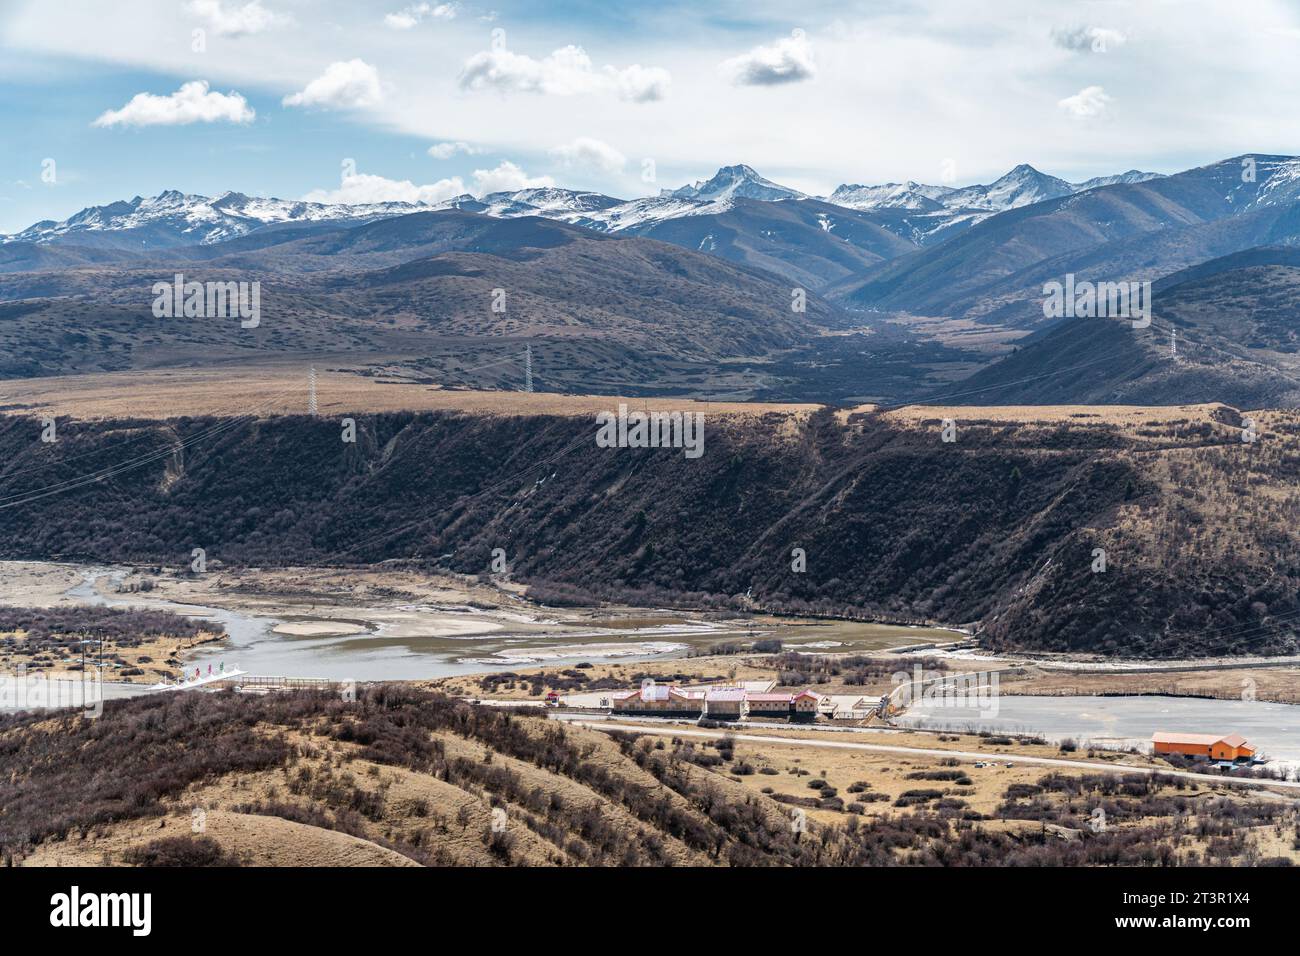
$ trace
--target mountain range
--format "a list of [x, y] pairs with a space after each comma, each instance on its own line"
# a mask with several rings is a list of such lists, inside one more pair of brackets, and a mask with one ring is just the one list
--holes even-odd
[[[841, 186], [823, 199], [772, 182], [746, 165], [725, 166], [709, 179], [633, 200], [553, 186], [454, 198], [435, 206], [404, 203], [337, 205], [226, 194], [212, 198], [173, 191], [86, 209], [62, 222], [44, 221], [0, 240], [0, 325], [6, 376], [41, 375], [302, 351], [323, 348], [334, 338], [365, 365], [369, 354], [384, 354], [384, 372], [433, 381], [473, 364], [422, 344], [429, 333], [458, 336], [460, 355], [489, 354], [527, 336], [550, 367], [545, 386], [562, 390], [602, 386], [642, 394], [888, 403], [935, 398], [989, 402], [1217, 401], [1255, 403], [1293, 401], [1294, 251], [1300, 244], [1300, 158], [1252, 153], [1165, 176], [1135, 170], [1072, 184], [1022, 164], [987, 185], [939, 186], [913, 182]], [[157, 327], [141, 287], [181, 269], [218, 278], [260, 277], [280, 321], [252, 344], [222, 328]], [[1153, 326], [1143, 331], [1100, 320], [1059, 321], [1043, 313], [1043, 286], [1069, 275], [1096, 281], [1152, 282], [1156, 295]], [[509, 280], [529, 315], [485, 316], [477, 299]], [[791, 295], [806, 289], [807, 313], [790, 315]], [[1165, 362], [1166, 340], [1179, 335], [1178, 363]], [[470, 377], [465, 384], [502, 385], [492, 375]], [[1108, 349], [1123, 349], [1122, 361], [1100, 361]]]
[[[122, 256], [195, 246], [215, 246], [259, 232], [277, 240], [279, 231], [312, 232], [434, 210], [455, 210], [498, 218], [542, 217], [572, 224], [597, 232], [654, 238], [768, 270], [795, 284], [817, 290], [864, 275], [868, 267], [946, 240], [998, 213], [1090, 184], [1072, 185], [1022, 164], [991, 184], [960, 188], [908, 185], [927, 205], [917, 207], [886, 197], [898, 186], [841, 186], [828, 198], [813, 197], [770, 181], [745, 164], [722, 167], [712, 178], [653, 196], [624, 200], [593, 192], [548, 186], [476, 196], [466, 194], [432, 205], [393, 202], [349, 205], [254, 197], [230, 191], [214, 198], [173, 191], [88, 208], [61, 222], [47, 220], [0, 239], [0, 273], [121, 261]], [[1157, 175], [1131, 172], [1107, 180], [1128, 181]]]
[[1300, 158], [1281, 156], [1238, 157], [1158, 179], [1117, 183], [1010, 209], [976, 223], [951, 240], [870, 269], [863, 275], [829, 291], [851, 307], [963, 318], [1017, 329], [1041, 324], [1043, 284], [1068, 274], [1116, 281], [1153, 280], [1207, 260], [1257, 246], [1294, 244], [1300, 237], [1296, 203], [1300, 200]]
[[539, 215], [607, 232], [643, 232], [672, 219], [723, 214], [744, 202], [809, 201], [861, 211], [904, 210], [938, 215], [918, 235], [928, 235], [956, 214], [973, 221], [997, 212], [1115, 182], [1141, 182], [1159, 175], [1134, 171], [1073, 185], [1022, 164], [991, 184], [959, 188], [891, 183], [877, 186], [841, 185], [828, 197], [820, 199], [770, 181], [745, 164], [722, 167], [713, 177], [650, 197], [625, 200], [593, 192], [550, 187], [491, 193], [478, 198], [468, 193], [433, 205], [392, 202], [352, 205], [252, 197], [230, 191], [214, 198], [168, 190], [155, 197], [140, 197], [85, 209], [64, 221], [44, 220], [10, 236], [0, 236], [0, 243], [70, 241], [81, 245], [161, 247], [193, 243], [217, 243], [261, 229], [294, 224], [373, 220], [432, 209], [456, 209], [503, 218]]

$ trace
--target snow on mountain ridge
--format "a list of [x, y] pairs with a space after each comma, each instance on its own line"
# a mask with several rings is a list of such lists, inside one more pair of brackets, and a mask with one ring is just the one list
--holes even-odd
[[1079, 183], [1073, 184], [1076, 191], [1080, 192], [1099, 187], [1118, 184], [1132, 184], [1149, 181], [1153, 179], [1163, 178], [1161, 174], [1140, 171], [1133, 169], [1120, 174], [1105, 176], [1095, 177]]
[[[1266, 177], [1252, 203], [1253, 206], [1265, 206], [1294, 201], [1300, 198], [1300, 157], [1291, 157], [1275, 158], [1270, 157], [1257, 159], [1257, 166], [1265, 167]], [[1256, 179], [1263, 179], [1258, 169], [1256, 169]]]
[[945, 205], [1001, 211], [1071, 194], [1075, 191], [1071, 184], [1061, 179], [1043, 174], [1027, 164], [1020, 164], [989, 185], [976, 185], [957, 190], [946, 197]]
[[945, 209], [941, 197], [955, 190], [945, 187], [934, 187], [910, 181], [904, 183], [889, 183], [873, 186], [857, 184], [839, 186], [829, 197], [828, 202], [857, 209], [893, 208], [920, 211], [937, 211]]
[[1042, 173], [1028, 164], [1020, 164], [990, 184], [977, 184], [965, 187], [933, 186], [910, 181], [904, 184], [888, 183], [875, 186], [855, 184], [840, 185], [829, 197], [829, 201], [859, 209], [898, 208], [927, 212], [939, 212], [943, 210], [981, 210], [991, 214], [1107, 185], [1141, 182], [1160, 177], [1160, 174], [1131, 170], [1118, 175], [1098, 177], [1079, 183], [1073, 183]]
[[282, 222], [381, 218], [425, 208], [406, 203], [379, 203], [351, 206], [254, 197], [228, 191], [215, 199], [168, 189], [154, 197], [140, 197], [85, 209], [62, 222], [43, 221], [13, 235], [0, 237], [0, 242], [25, 241], [46, 242], [70, 233], [87, 232], [117, 232], [155, 227], [207, 244], [243, 235], [263, 226]]
[[[502, 218], [540, 216], [606, 232], [643, 228], [669, 219], [726, 212], [740, 200], [777, 201], [812, 197], [764, 178], [748, 165], [738, 164], [721, 167], [711, 178], [652, 196], [626, 200], [590, 191], [540, 187], [476, 196], [466, 194], [435, 204], [387, 202], [352, 205], [253, 197], [230, 190], [214, 198], [173, 190], [84, 209], [62, 222], [43, 220], [18, 233], [0, 237], [0, 243], [20, 241], [47, 242], [72, 234], [140, 230], [150, 244], [195, 242], [209, 244], [248, 234], [257, 229], [284, 223], [371, 220], [426, 211], [454, 209]], [[906, 224], [917, 236], [938, 235], [953, 224], [982, 219], [1001, 211], [1118, 182], [1140, 182], [1158, 175], [1134, 170], [1073, 185], [1023, 164], [989, 184], [956, 188], [914, 182], [839, 186], [825, 202], [860, 210], [887, 209], [911, 215]], [[1282, 190], [1282, 177], [1275, 179], [1277, 197], [1300, 189], [1300, 161], [1296, 161], [1293, 189]], [[1258, 202], [1266, 201], [1262, 190]]]

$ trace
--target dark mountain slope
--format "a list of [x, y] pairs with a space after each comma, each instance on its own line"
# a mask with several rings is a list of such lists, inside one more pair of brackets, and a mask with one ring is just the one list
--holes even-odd
[[[341, 445], [336, 420], [284, 418], [234, 423], [217, 438], [198, 440], [170, 458], [36, 500], [41, 489], [112, 464], [124, 429], [155, 430], [157, 447], [168, 448], [214, 424], [210, 419], [152, 423], [61, 424], [59, 443], [34, 449], [31, 420], [0, 418], [0, 459], [22, 465], [0, 475], [0, 556], [183, 564], [194, 546], [206, 547], [209, 559], [245, 565], [363, 563], [405, 558], [483, 574], [493, 548], [504, 548], [514, 577], [655, 603], [672, 601], [746, 603], [747, 590], [760, 607], [951, 623], [982, 622], [988, 640], [999, 645], [1146, 655], [1295, 652], [1300, 578], [1293, 518], [1300, 503], [1300, 423], [1294, 415], [1261, 415], [1256, 444], [1244, 444], [1230, 408], [1123, 411], [1071, 409], [1018, 419], [989, 409], [914, 410], [895, 415], [709, 417], [702, 457], [687, 459], [680, 449], [600, 449], [590, 417], [478, 417], [448, 414], [358, 416], [359, 442]], [[957, 420], [958, 442], [939, 442], [939, 418]], [[807, 550], [807, 573], [790, 571], [794, 546]], [[1108, 549], [1109, 570], [1094, 574], [1092, 550]], [[1242, 492], [1261, 483], [1276, 492], [1265, 497]]]
[[53, 245], [28, 242], [12, 242], [0, 245], [0, 274], [30, 271], [50, 271], [139, 261], [139, 249], [130, 250], [77, 246], [64, 243]]
[[189, 254], [220, 268], [353, 271], [378, 268], [449, 252], [486, 253], [508, 258], [533, 255], [527, 250], [554, 249], [579, 240], [613, 242], [617, 239], [561, 222], [533, 217], [498, 219], [456, 210], [414, 213], [357, 225], [333, 226], [327, 229], [288, 230], [281, 233], [266, 231], [197, 250], [189, 250]]
[[1126, 322], [1103, 319], [1071, 319], [1024, 340], [1016, 352], [953, 387], [959, 402], [1020, 404], [1105, 403], [1167, 404], [1224, 401], [1240, 408], [1288, 407], [1300, 402], [1300, 250], [1268, 248], [1247, 251], [1207, 262], [1168, 277], [1155, 288], [1153, 326], [1139, 331]]
[[1066, 273], [1100, 282], [1113, 278], [1119, 281], [1159, 280], [1167, 287], [1170, 274], [1259, 246], [1300, 242], [1300, 204], [1264, 207], [1211, 222], [1176, 227], [1071, 252], [1041, 262], [978, 291], [976, 303], [965, 315], [982, 322], [1019, 327], [1034, 326], [1042, 321], [1043, 284], [1063, 280]]
[[834, 281], [860, 274], [868, 266], [916, 249], [916, 244], [882, 225], [876, 216], [812, 199], [766, 202], [753, 199], [737, 199], [729, 210], [718, 214], [684, 216], [626, 230], [766, 270], [806, 288], [819, 289]]
[[1167, 275], [1153, 285], [1154, 293], [1161, 296], [1172, 287], [1196, 280], [1206, 279], [1221, 273], [1250, 267], [1275, 265], [1287, 267], [1300, 268], [1300, 247], [1276, 246], [1260, 246], [1210, 260]]

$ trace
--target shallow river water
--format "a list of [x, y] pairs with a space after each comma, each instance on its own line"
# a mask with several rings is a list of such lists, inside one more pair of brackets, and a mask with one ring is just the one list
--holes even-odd
[[[350, 625], [335, 618], [323, 633], [313, 633], [313, 625], [287, 624], [281, 618], [169, 601], [145, 595], [111, 596], [112, 584], [124, 577], [122, 568], [88, 568], [83, 581], [64, 594], [79, 603], [115, 606], [144, 606], [217, 621], [226, 628], [227, 640], [187, 651], [184, 657], [187, 673], [223, 664], [257, 675], [367, 681], [426, 679], [461, 674], [496, 672], [523, 668], [616, 660], [632, 662], [686, 656], [692, 648], [764, 635], [768, 631], [693, 619], [688, 615], [653, 612], [634, 626], [584, 626], [505, 612], [490, 616], [467, 606], [402, 605], [354, 609], [358, 621]], [[950, 631], [848, 622], [821, 622], [779, 627], [779, 636], [787, 646], [838, 651], [866, 650], [925, 641], [951, 641], [960, 636]]]

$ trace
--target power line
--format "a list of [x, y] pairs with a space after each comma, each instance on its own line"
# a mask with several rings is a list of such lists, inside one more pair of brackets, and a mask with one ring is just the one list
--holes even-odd
[[24, 505], [59, 493], [99, 482], [172, 456], [188, 447], [231, 430], [248, 420], [254, 418], [278, 399], [297, 390], [301, 386], [293, 386], [272, 395], [269, 400], [251, 411], [242, 415], [222, 420], [181, 441], [158, 448], [122, 463], [38, 488], [0, 498], [0, 510]]

